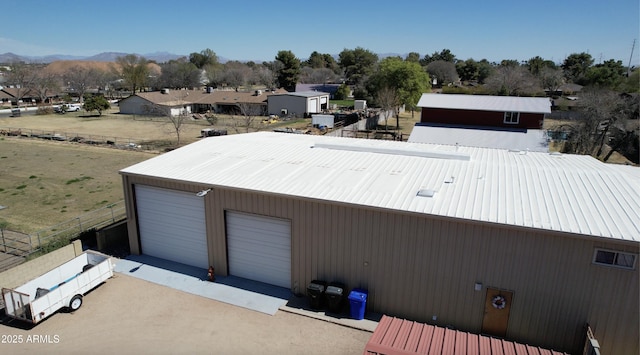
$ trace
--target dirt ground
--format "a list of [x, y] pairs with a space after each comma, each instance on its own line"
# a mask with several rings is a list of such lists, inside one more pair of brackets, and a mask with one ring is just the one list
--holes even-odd
[[15, 354], [185, 354], [361, 354], [372, 333], [354, 329], [300, 315], [279, 311], [273, 316], [193, 295], [125, 275], [118, 274], [86, 295], [82, 307], [74, 313], [61, 312], [53, 315], [30, 330], [0, 323], [0, 353]]

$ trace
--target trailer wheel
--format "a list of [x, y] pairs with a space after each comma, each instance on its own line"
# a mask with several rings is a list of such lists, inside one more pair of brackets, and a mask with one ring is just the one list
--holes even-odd
[[71, 311], [75, 311], [79, 309], [81, 306], [83, 302], [82, 296], [78, 295], [75, 295], [71, 300], [69, 304], [69, 308]]

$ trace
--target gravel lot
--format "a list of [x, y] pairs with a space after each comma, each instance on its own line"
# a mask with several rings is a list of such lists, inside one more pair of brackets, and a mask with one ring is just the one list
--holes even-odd
[[83, 307], [73, 313], [58, 312], [29, 330], [12, 323], [0, 324], [0, 353], [11, 354], [171, 354], [361, 354], [372, 333], [278, 310], [273, 316], [222, 303], [162, 286], [121, 274], [115, 276], [85, 296]]

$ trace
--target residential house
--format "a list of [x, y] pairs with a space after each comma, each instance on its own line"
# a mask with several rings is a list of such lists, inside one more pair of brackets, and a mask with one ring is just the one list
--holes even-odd
[[241, 114], [242, 109], [249, 110], [254, 114], [262, 115], [266, 113], [267, 97], [287, 91], [281, 89], [272, 91], [256, 90], [252, 92], [239, 92], [231, 90], [215, 90], [208, 88], [204, 90], [174, 90], [166, 89], [159, 91], [138, 93], [119, 101], [120, 113], [125, 114], [152, 115], [172, 115], [198, 113], [210, 112], [232, 114]]

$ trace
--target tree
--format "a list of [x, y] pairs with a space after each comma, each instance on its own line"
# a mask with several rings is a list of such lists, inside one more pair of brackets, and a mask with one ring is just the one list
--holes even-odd
[[316, 69], [325, 68], [327, 68], [327, 64], [325, 60], [325, 56], [316, 51], [312, 52], [307, 61], [304, 62], [305, 66]]
[[584, 76], [586, 75], [588, 68], [592, 65], [594, 61], [590, 54], [584, 52], [580, 53], [575, 53], [570, 55], [566, 58], [561, 66], [565, 73], [565, 77], [570, 81], [574, 83], [583, 84]]
[[615, 89], [619, 87], [623, 82], [627, 71], [620, 60], [616, 61], [612, 59], [606, 61], [602, 64], [598, 64], [592, 67], [588, 68], [584, 76], [584, 82], [586, 85], [590, 85]]
[[97, 87], [99, 92], [104, 92], [108, 97], [113, 98], [114, 90], [115, 90], [114, 83], [118, 80], [119, 76], [113, 71], [105, 70], [107, 71], [100, 71], [96, 79], [95, 83]]
[[279, 86], [283, 88], [288, 91], [295, 91], [295, 87], [298, 82], [300, 74], [300, 61], [291, 51], [283, 50], [279, 51], [275, 59], [282, 64], [282, 68], [277, 71], [277, 79]]
[[238, 107], [242, 118], [238, 120], [239, 119], [233, 119], [233, 128], [238, 134], [241, 127], [247, 134], [254, 123], [259, 116], [263, 114], [262, 109], [259, 105], [246, 103], [242, 103], [237, 105]]
[[491, 76], [486, 79], [486, 87], [488, 88], [498, 95], [504, 95], [515, 96], [531, 94], [539, 90], [539, 82], [526, 68], [519, 65], [515, 66], [512, 62], [508, 61], [495, 68]]
[[85, 92], [89, 89], [96, 86], [99, 76], [101, 75], [99, 70], [91, 68], [87, 68], [76, 65], [71, 68], [64, 73], [63, 78], [66, 86], [70, 92], [77, 94], [81, 102], [83, 100]]
[[351, 92], [349, 86], [343, 83], [339, 87], [335, 93], [334, 96], [336, 100], [344, 100], [348, 98]]
[[300, 83], [305, 83], [309, 84], [314, 83], [323, 83], [323, 84], [335, 81], [336, 77], [335, 73], [331, 69], [325, 68], [314, 69], [309, 67], [305, 67], [301, 69]]
[[421, 61], [420, 59], [420, 64], [425, 67], [429, 65], [431, 63], [435, 61], [445, 61], [454, 63], [456, 60], [455, 55], [453, 55], [449, 49], [444, 49], [440, 52], [435, 52], [431, 55], [425, 55], [425, 56]]
[[198, 87], [200, 84], [200, 70], [193, 63], [188, 61], [184, 58], [173, 60], [161, 65], [161, 74], [158, 78], [156, 85], [159, 88], [170, 88], [177, 89]]
[[480, 83], [484, 83], [489, 76], [493, 73], [494, 67], [488, 60], [484, 59], [482, 59], [477, 63], [478, 65], [478, 80]]
[[204, 69], [209, 66], [215, 66], [219, 64], [218, 58], [216, 53], [212, 50], [207, 48], [207, 49], [203, 50], [199, 53], [191, 53], [189, 56], [189, 62], [195, 65], [196, 69]]
[[556, 67], [555, 63], [549, 60], [545, 60], [539, 56], [536, 56], [526, 61], [525, 65], [528, 69], [534, 76], [538, 76], [545, 68], [555, 69]]
[[[396, 89], [388, 86], [384, 86], [379, 89], [376, 95], [376, 101], [377, 105], [381, 108], [382, 113], [385, 123], [385, 131], [387, 130], [388, 124], [389, 113], [393, 111], [394, 113], [399, 104], [399, 100], [398, 95]], [[400, 129], [399, 128], [399, 120], [396, 121], [396, 130]]]
[[32, 90], [37, 94], [40, 99], [40, 103], [44, 104], [49, 97], [49, 94], [59, 91], [59, 84], [58, 86], [59, 79], [56, 75], [48, 73], [44, 71], [39, 71], [32, 85]]
[[24, 96], [31, 88], [37, 77], [37, 73], [36, 69], [33, 65], [29, 65], [23, 62], [13, 62], [10, 66], [7, 78], [7, 83], [13, 85], [14, 85], [16, 94], [15, 101], [16, 106], [18, 106]]
[[85, 95], [83, 108], [88, 112], [97, 111], [100, 116], [102, 115], [102, 111], [106, 110], [110, 108], [110, 104], [103, 95]]
[[396, 117], [398, 114], [399, 106], [404, 105], [413, 111], [414, 108], [422, 94], [430, 89], [430, 85], [429, 76], [418, 63], [412, 62], [407, 62], [395, 57], [390, 57], [382, 60], [380, 64], [377, 72], [373, 74], [368, 84], [370, 91], [376, 96], [385, 87], [395, 91], [397, 98]]
[[[591, 155], [598, 158], [604, 152], [604, 145], [608, 143], [609, 133], [614, 127], [619, 131], [626, 132], [630, 121], [637, 121], [637, 98], [628, 99], [609, 89], [593, 88], [584, 89], [580, 99], [580, 103], [578, 107], [579, 117], [575, 122], [559, 126], [558, 128], [569, 131], [569, 136], [563, 151], [570, 153]], [[627, 138], [632, 139], [631, 133]]]
[[263, 65], [259, 65], [252, 69], [252, 80], [257, 84], [263, 85], [269, 88], [273, 88], [276, 82], [276, 78], [273, 71]]
[[538, 74], [542, 87], [547, 90], [551, 93], [554, 93], [558, 91], [560, 87], [564, 82], [564, 77], [563, 73], [561, 69], [557, 68], [544, 67]]
[[376, 63], [378, 62], [378, 58], [377, 54], [359, 47], [358, 47], [353, 50], [344, 49], [339, 55], [339, 66], [343, 69], [347, 83], [355, 86], [359, 86], [365, 82], [367, 77], [374, 71]]
[[148, 62], [144, 57], [131, 54], [116, 58], [116, 62], [120, 68], [122, 78], [129, 87], [131, 87], [132, 93], [135, 94], [136, 90], [140, 90], [145, 87], [147, 82], [149, 73]]
[[455, 64], [456, 68], [456, 72], [462, 81], [474, 81], [478, 79], [479, 70], [478, 63], [474, 59], [470, 58], [464, 61], [460, 61]]
[[405, 61], [419, 63], [420, 61], [420, 54], [416, 52], [412, 52], [408, 53], [405, 59]]
[[620, 87], [620, 91], [628, 93], [636, 93], [640, 92], [640, 69], [635, 68], [630, 74], [622, 83]]
[[187, 100], [189, 92], [185, 90], [171, 90], [166, 95], [171, 95], [171, 100], [166, 100], [172, 103], [172, 107], [180, 107], [176, 115], [170, 107], [157, 104], [150, 104], [144, 107], [147, 114], [167, 117], [168, 123], [166, 124], [171, 125], [170, 130], [176, 134], [177, 139], [176, 146], [180, 146], [180, 136], [185, 123], [190, 118], [190, 111], [189, 107], [190, 103]]
[[458, 79], [455, 63], [441, 60], [431, 62], [426, 69], [429, 74], [430, 78], [436, 79], [439, 86], [445, 85], [451, 83], [452, 83]]

